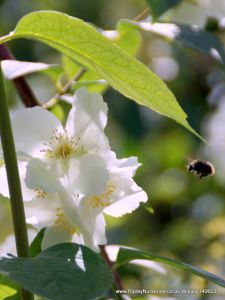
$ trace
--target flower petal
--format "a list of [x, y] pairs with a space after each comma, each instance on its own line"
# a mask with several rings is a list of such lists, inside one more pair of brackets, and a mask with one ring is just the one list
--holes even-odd
[[[23, 196], [23, 200], [28, 201], [32, 199], [35, 195], [34, 191], [30, 189], [28, 189], [25, 183], [26, 170], [27, 162], [24, 162], [18, 161], [18, 165], [20, 178], [22, 192]], [[9, 198], [10, 197], [9, 194], [7, 177], [6, 172], [5, 165], [3, 165], [0, 169], [0, 193], [4, 196]]]
[[39, 189], [52, 193], [61, 191], [62, 187], [61, 184], [60, 179], [58, 175], [57, 165], [53, 163], [52, 164], [48, 164], [39, 159], [35, 158], [28, 163], [27, 168], [27, 172], [25, 182], [28, 188], [33, 189]]
[[112, 161], [110, 162], [109, 163], [110, 173], [119, 176], [132, 177], [134, 176], [136, 171], [141, 165], [142, 164], [138, 163], [137, 157], [132, 157], [120, 159], [115, 159], [113, 162], [113, 155], [112, 157]]
[[95, 227], [95, 229], [93, 233], [94, 239], [94, 243], [97, 245], [103, 245], [107, 244], [107, 241], [105, 231], [106, 224], [105, 219], [103, 214], [99, 214], [96, 218]]
[[39, 229], [53, 225], [55, 223], [57, 210], [60, 206], [60, 202], [57, 196], [57, 194], [48, 194], [43, 198], [35, 197], [30, 201], [26, 201], [24, 204], [26, 219], [27, 223], [28, 223]]
[[96, 147], [104, 148], [108, 148], [108, 142], [107, 138], [104, 133], [104, 129], [106, 125], [107, 119], [107, 106], [104, 102], [102, 96], [97, 93], [89, 93], [86, 88], [82, 87], [76, 92], [74, 96], [74, 104], [68, 116], [66, 127], [67, 131], [69, 135], [79, 139], [79, 143], [84, 146], [87, 151]]
[[106, 225], [103, 213], [102, 212], [103, 208], [99, 209], [93, 208], [90, 202], [88, 197], [81, 200], [77, 209], [78, 209], [78, 213], [83, 221], [84, 225], [83, 225], [92, 238], [93, 242], [93, 244], [98, 245], [102, 245], [107, 243], [106, 237], [105, 234], [105, 227]]
[[147, 194], [135, 183], [133, 179], [129, 178], [122, 177], [117, 177], [111, 180], [112, 183], [116, 188], [115, 192], [111, 195], [111, 198], [112, 204], [104, 209], [104, 213], [105, 213], [114, 217], [119, 217], [127, 213], [131, 213], [133, 210], [137, 209], [141, 201], [142, 202], [146, 202], [148, 199]]
[[68, 187], [71, 192], [77, 194], [93, 195], [97, 195], [101, 194], [104, 190], [106, 186], [109, 176], [107, 168], [106, 161], [98, 155], [90, 154], [85, 154], [79, 157], [71, 159], [69, 164], [68, 179]]
[[40, 107], [36, 107], [32, 108], [29, 108], [16, 112], [12, 118], [12, 125], [14, 138], [17, 152], [18, 151], [33, 157], [39, 157], [43, 154], [39, 151], [44, 147], [43, 143], [49, 142], [52, 136], [52, 131], [55, 129], [62, 130], [62, 126], [59, 120], [51, 113], [44, 109]]
[[52, 246], [56, 244], [68, 242], [70, 242], [72, 238], [72, 234], [71, 234], [66, 230], [60, 227], [56, 226], [52, 226], [52, 227], [47, 228], [44, 233], [44, 237], [43, 238], [41, 247], [42, 249], [43, 250]]

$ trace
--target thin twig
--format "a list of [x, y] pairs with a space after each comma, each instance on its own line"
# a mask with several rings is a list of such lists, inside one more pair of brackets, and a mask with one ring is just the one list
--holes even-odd
[[136, 16], [133, 20], [137, 22], [142, 20], [146, 18], [149, 14], [150, 10], [149, 11], [149, 7], [148, 7], [144, 9], [141, 13]]
[[65, 94], [70, 91], [71, 88], [73, 83], [77, 81], [86, 73], [87, 69], [83, 68], [82, 69], [78, 71], [72, 79], [65, 84], [61, 90], [62, 91], [57, 92], [49, 101], [42, 106], [43, 107], [47, 109], [55, 105], [60, 97], [61, 96]]
[[70, 92], [71, 87], [74, 82], [79, 81], [80, 78], [85, 74], [87, 70], [84, 68], [82, 68], [82, 69], [78, 71], [72, 79], [66, 83], [64, 87], [63, 86], [61, 93], [60, 91], [59, 95], [63, 95], [67, 93], [69, 90]]
[[[31, 107], [38, 106], [40, 105], [34, 94], [26, 80], [25, 77], [22, 76], [12, 80], [15, 86], [17, 91], [21, 98], [23, 102], [26, 107]], [[4, 45], [0, 45], [0, 61], [5, 60], [14, 60], [15, 58], [12, 53], [8, 47], [9, 46], [2, 44]]]

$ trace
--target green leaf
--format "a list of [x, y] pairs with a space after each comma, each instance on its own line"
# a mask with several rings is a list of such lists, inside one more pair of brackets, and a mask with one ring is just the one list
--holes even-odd
[[133, 56], [135, 56], [138, 52], [141, 46], [142, 42], [142, 37], [137, 29], [131, 28], [126, 28], [125, 30], [122, 28], [118, 28], [117, 35], [114, 41], [117, 45], [129, 54]]
[[205, 53], [212, 56], [214, 58], [218, 59], [224, 63], [225, 63], [225, 52], [223, 44], [218, 37], [212, 33], [202, 29], [192, 26], [170, 23], [156, 23], [152, 24], [149, 22], [137, 22], [130, 20], [123, 19], [118, 23], [119, 28], [126, 28], [130, 27], [146, 31], [155, 33], [167, 38], [168, 39], [181, 44], [192, 49]]
[[105, 37], [93, 27], [79, 19], [67, 15], [62, 13], [50, 11], [40, 11], [31, 13], [22, 18], [17, 25], [14, 31], [7, 36], [0, 38], [0, 44], [16, 38], [28, 38], [41, 41], [60, 51], [72, 59], [77, 61], [85, 66], [94, 70], [114, 88], [129, 98], [156, 111], [161, 114], [173, 119], [188, 129], [195, 134], [198, 135], [189, 125], [186, 119], [186, 115], [177, 102], [174, 96], [163, 81], [144, 65], [129, 55], [116, 45]]
[[9, 299], [12, 297], [10, 296], [15, 296], [17, 294], [17, 290], [14, 289], [14, 288], [4, 285], [0, 284], [0, 299]]
[[34, 257], [26, 258], [19, 257], [1, 258], [0, 263], [0, 273], [4, 273], [4, 275], [15, 281], [27, 290], [33, 293], [49, 299], [60, 300], [65, 300], [78, 299], [89, 300], [101, 295], [111, 287], [113, 280], [112, 274], [108, 267], [103, 260], [101, 256], [88, 248], [80, 245], [69, 243], [59, 244], [49, 248], [38, 255]]
[[30, 256], [33, 256], [31, 257], [38, 255], [41, 251], [41, 245], [44, 235], [45, 229], [47, 228], [44, 228], [40, 230], [35, 237], [30, 246]]
[[164, 263], [189, 272], [194, 274], [223, 287], [225, 287], [225, 280], [224, 280], [220, 277], [209, 272], [203, 270], [199, 268], [186, 263], [177, 261], [169, 258], [154, 254], [137, 250], [130, 249], [124, 248], [120, 248], [117, 258], [116, 264], [113, 268], [117, 268], [122, 265], [132, 260], [137, 259], [141, 259], [152, 260], [158, 262]]
[[20, 300], [21, 296], [20, 298], [19, 288], [15, 283], [9, 280], [9, 279], [2, 275], [0, 275], [0, 299], [15, 300]]
[[37, 63], [24, 61], [10, 60], [3, 60], [2, 63], [2, 69], [5, 77], [10, 80], [32, 73], [37, 72], [43, 71], [49, 69], [55, 69], [63, 71], [62, 70], [62, 68], [58, 65], [51, 65], [43, 63]]
[[180, 0], [146, 0], [146, 1], [149, 5], [150, 6], [152, 15], [154, 20], [156, 20], [166, 11], [176, 5], [180, 2], [182, 1]]

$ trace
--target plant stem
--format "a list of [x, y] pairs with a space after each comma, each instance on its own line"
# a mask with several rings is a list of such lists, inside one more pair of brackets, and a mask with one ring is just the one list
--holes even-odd
[[[100, 245], [101, 254], [110, 268], [114, 267], [113, 266], [113, 262], [110, 260], [108, 255], [105, 249], [105, 246], [104, 245]], [[116, 288], [122, 290], [124, 290], [124, 288], [120, 277], [117, 271], [115, 269], [113, 272], [115, 280]]]
[[[23, 102], [26, 107], [32, 107], [40, 105], [33, 92], [27, 82], [25, 78], [21, 76], [13, 80], [13, 82], [17, 90], [17, 91], [21, 98]], [[15, 58], [9, 49], [6, 45], [0, 45], [0, 61], [5, 60], [14, 60]]]
[[[17, 252], [18, 256], [27, 257], [29, 256], [29, 248], [27, 232], [26, 228], [25, 215], [23, 203], [21, 187], [20, 182], [16, 155], [12, 131], [7, 103], [4, 87], [3, 77], [1, 68], [0, 64], [0, 129], [2, 145], [5, 164], [8, 182], [10, 197], [13, 222], [15, 235]], [[23, 290], [23, 300], [32, 300], [33, 296], [29, 293]]]

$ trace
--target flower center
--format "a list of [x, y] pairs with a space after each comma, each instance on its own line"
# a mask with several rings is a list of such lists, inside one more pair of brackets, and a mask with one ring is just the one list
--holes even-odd
[[64, 213], [63, 208], [60, 207], [56, 209], [56, 216], [55, 225], [64, 229], [70, 233], [71, 235], [76, 233], [77, 232], [76, 228], [69, 224], [69, 223], [66, 218]]
[[90, 201], [91, 205], [93, 208], [106, 207], [110, 205], [110, 199], [111, 195], [115, 190], [116, 189], [114, 185], [110, 184], [108, 184], [104, 193], [99, 196], [94, 196], [90, 197]]
[[63, 132], [59, 132], [56, 128], [51, 132], [53, 133], [51, 139], [48, 143], [44, 143], [44, 146], [47, 148], [41, 149], [41, 152], [44, 152], [47, 158], [54, 158], [59, 160], [64, 161], [71, 157], [73, 155], [79, 155], [85, 152], [84, 147], [78, 145], [79, 139], [76, 141], [74, 137], [69, 137], [67, 132], [65, 128]]
[[47, 194], [47, 192], [40, 189], [34, 189], [34, 193], [35, 192], [38, 199], [42, 200], [46, 198]]

